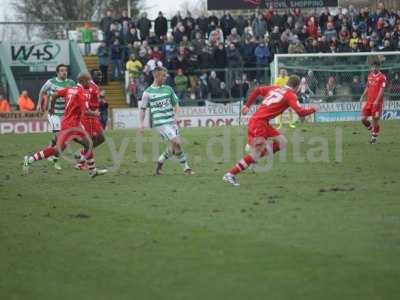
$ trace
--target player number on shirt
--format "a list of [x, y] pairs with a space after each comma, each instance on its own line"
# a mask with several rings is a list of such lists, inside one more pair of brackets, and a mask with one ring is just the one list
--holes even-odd
[[282, 94], [278, 91], [273, 91], [269, 96], [264, 99], [262, 103], [267, 106], [270, 106], [272, 104], [277, 103], [281, 101], [284, 95]]

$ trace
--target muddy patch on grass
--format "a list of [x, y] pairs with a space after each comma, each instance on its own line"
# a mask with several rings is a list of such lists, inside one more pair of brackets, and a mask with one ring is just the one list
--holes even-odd
[[330, 188], [322, 188], [318, 191], [321, 193], [330, 192], [348, 192], [353, 191], [356, 189], [353, 187], [346, 188], [340, 187], [332, 187]]
[[72, 218], [82, 219], [86, 219], [90, 218], [90, 216], [84, 213], [79, 213], [77, 214], [73, 214], [69, 216]]

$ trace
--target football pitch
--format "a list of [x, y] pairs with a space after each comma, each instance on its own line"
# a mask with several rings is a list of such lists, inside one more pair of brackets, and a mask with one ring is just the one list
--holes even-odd
[[241, 157], [246, 137], [244, 128], [183, 129], [185, 150], [196, 174], [190, 177], [184, 175], [177, 161], [166, 161], [163, 176], [153, 177], [154, 165], [153, 158], [164, 148], [149, 130], [142, 139], [134, 130], [108, 131], [107, 142], [96, 151], [97, 165], [112, 170], [106, 175], [91, 180], [86, 172], [73, 170], [69, 152], [62, 161], [63, 171], [56, 171], [48, 161], [35, 163], [29, 176], [22, 176], [22, 159], [24, 155], [39, 150], [50, 141], [51, 134], [0, 135], [0, 299], [228, 299], [326, 299], [400, 299], [400, 155], [399, 122], [386, 120], [383, 125], [379, 143], [375, 145], [368, 144], [368, 134], [361, 124], [355, 122], [301, 125], [295, 130], [284, 130], [290, 142], [285, 154], [275, 156], [273, 161], [262, 160], [257, 173], [246, 172], [238, 176], [241, 187], [232, 187], [221, 181], [223, 174]]

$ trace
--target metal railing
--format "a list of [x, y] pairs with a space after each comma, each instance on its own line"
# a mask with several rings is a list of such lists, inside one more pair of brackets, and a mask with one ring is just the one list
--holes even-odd
[[[204, 105], [206, 100], [211, 102], [224, 103], [235, 102], [243, 100], [247, 95], [250, 90], [259, 84], [268, 84], [270, 80], [269, 66], [264, 68], [226, 68], [220, 69], [216, 68], [188, 70], [185, 74], [188, 80], [187, 89], [182, 93], [177, 90], [177, 94], [180, 99], [180, 104], [185, 106], [196, 105]], [[139, 91], [133, 96], [136, 103], [140, 101], [143, 90], [150, 85], [152, 78], [151, 73], [145, 73], [142, 71], [136, 76], [134, 76], [136, 90]], [[126, 101], [129, 105], [131, 96], [129, 86], [130, 77], [127, 70], [125, 74]], [[169, 70], [169, 75], [166, 83], [176, 89], [174, 82], [174, 78], [177, 74], [177, 70]], [[211, 72], [215, 72], [217, 76], [214, 82], [219, 84], [219, 88], [211, 90], [209, 84], [209, 80]], [[236, 79], [242, 88], [238, 89], [233, 97], [233, 90]], [[242, 86], [244, 82], [248, 87], [247, 89]], [[227, 96], [220, 96], [225, 93]], [[220, 87], [222, 83], [224, 88]], [[204, 75], [207, 75], [206, 80]]]
[[6, 56], [2, 43], [0, 43], [0, 72], [1, 80], [0, 80], [3, 85], [3, 90], [4, 88], [5, 93], [9, 100], [11, 105], [15, 107], [17, 104], [17, 100], [19, 96], [19, 91], [14, 77], [11, 69], [9, 65], [4, 61]]
[[92, 27], [94, 35], [93, 36], [95, 41], [101, 40], [103, 38], [98, 29], [99, 22], [87, 20], [76, 20], [74, 21], [55, 21], [39, 22], [41, 21], [33, 22], [0, 22], [0, 40], [12, 42], [23, 42], [47, 39], [56, 39], [63, 40], [61, 39], [79, 40], [79, 29], [84, 27], [84, 24], [89, 22]]

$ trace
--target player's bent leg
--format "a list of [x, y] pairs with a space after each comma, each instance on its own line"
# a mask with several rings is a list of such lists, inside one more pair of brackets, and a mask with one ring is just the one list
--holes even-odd
[[105, 142], [105, 138], [103, 134], [104, 133], [101, 133], [97, 135], [94, 140], [94, 146], [95, 148], [99, 146]]
[[372, 129], [370, 142], [371, 144], [375, 144], [377, 143], [380, 130], [380, 126], [379, 123], [380, 119], [379, 115], [375, 115], [372, 119]]
[[273, 153], [275, 153], [283, 149], [287, 146], [288, 142], [287, 138], [285, 136], [281, 135], [278, 136], [270, 138], [273, 140], [272, 149]]
[[28, 174], [30, 170], [30, 166], [36, 161], [46, 159], [49, 157], [57, 155], [59, 153], [57, 147], [48, 147], [38, 152], [37, 152], [30, 156], [29, 155], [24, 157], [23, 166], [23, 172], [24, 174]]
[[173, 151], [174, 154], [178, 160], [183, 170], [186, 175], [193, 175], [194, 173], [188, 163], [186, 155], [182, 148], [182, 142], [179, 136], [177, 136], [171, 140], [171, 144]]
[[372, 130], [371, 122], [368, 119], [368, 117], [363, 116], [361, 119], [362, 124], [370, 131]]
[[[86, 139], [86, 144], [90, 144], [90, 139], [91, 141], [94, 149], [95, 148], [99, 146], [105, 142], [105, 138], [102, 132], [89, 134], [86, 130], [87, 135]], [[88, 170], [87, 165], [85, 155], [84, 156], [85, 149], [81, 149], [75, 153], [75, 161], [76, 159], [75, 169], [80, 170]], [[81, 144], [81, 145], [86, 146], [81, 141], [77, 140], [75, 141]]]
[[97, 176], [106, 174], [109, 171], [106, 169], [99, 169], [96, 167], [94, 150], [92, 139], [86, 135], [84, 135], [81, 141], [83, 145], [84, 143], [84, 150], [82, 153], [82, 157], [86, 164], [89, 172], [89, 176], [92, 178], [98, 177]]
[[[47, 159], [51, 162], [52, 162], [55, 169], [58, 170], [62, 170], [62, 168], [59, 162], [59, 154], [56, 155], [48, 158]], [[53, 138], [50, 143], [51, 147], [55, 147], [57, 144], [57, 142], [59, 130], [53, 130], [54, 135]]]
[[159, 157], [155, 174], [157, 175], [161, 175], [161, 170], [165, 161], [172, 155], [176, 156], [183, 169], [185, 174], [192, 175], [193, 173], [191, 168], [188, 164], [186, 155], [182, 148], [182, 143], [181, 139], [179, 135], [179, 129], [177, 125], [163, 125], [156, 129], [163, 139], [168, 141], [170, 148], [168, 149]]
[[369, 132], [371, 134], [373, 128], [371, 123], [368, 118], [372, 116], [372, 111], [371, 106], [367, 103], [363, 105], [362, 112], [361, 121], [364, 126]]
[[[247, 170], [254, 174], [256, 171], [256, 164], [252, 164], [248, 166]], [[245, 149], [244, 148], [245, 152], [245, 153], [249, 154], [252, 153], [252, 150], [250, 145], [248, 144], [246, 144]]]
[[[61, 120], [60, 116], [54, 115], [50, 115], [49, 113], [48, 118], [49, 128], [54, 134], [54, 136], [50, 143], [51, 147], [53, 147], [57, 145], [58, 133], [60, 132], [61, 126]], [[60, 164], [59, 163], [59, 157], [57, 154], [56, 156], [52, 156], [47, 159], [52, 162], [54, 166], [55, 169], [60, 170], [62, 169]]]
[[166, 149], [160, 156], [158, 159], [157, 163], [156, 172], [155, 170], [155, 175], [162, 175], [162, 169], [164, 162], [170, 158], [173, 154], [172, 146], [170, 145], [168, 145]]
[[266, 139], [263, 137], [256, 137], [251, 139], [249, 142], [250, 148], [250, 154], [246, 154], [242, 159], [238, 161], [236, 165], [231, 168], [223, 177], [223, 181], [224, 181], [234, 186], [238, 186], [240, 185], [237, 181], [236, 176], [248, 168], [252, 165], [256, 164], [259, 159], [266, 153], [265, 149], [266, 145]]

